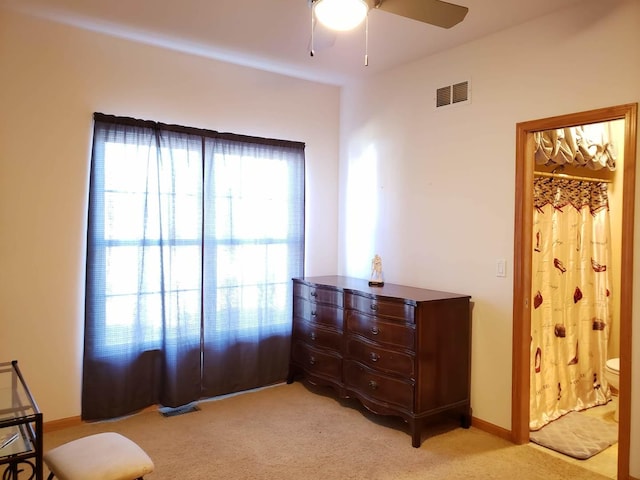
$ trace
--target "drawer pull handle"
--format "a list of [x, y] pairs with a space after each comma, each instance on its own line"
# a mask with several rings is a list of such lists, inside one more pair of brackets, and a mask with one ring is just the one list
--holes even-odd
[[317, 297], [317, 292], [315, 291], [311, 291], [310, 294], [313, 297]]
[[316, 317], [317, 316], [317, 312], [316, 311], [312, 311], [311, 313], [312, 317]]
[[380, 332], [377, 326], [375, 326], [371, 328], [370, 332], [374, 335], [378, 335]]
[[370, 360], [373, 362], [377, 362], [380, 358], [380, 356], [374, 352], [371, 352], [370, 355]]
[[316, 364], [316, 360], [315, 357], [311, 356], [309, 359], [309, 363], [310, 365], [314, 365]]
[[371, 304], [370, 307], [371, 310], [376, 311], [378, 310], [378, 306], [375, 304]]
[[369, 388], [373, 389], [371, 390], [376, 390], [378, 388], [378, 384], [374, 380], [370, 380], [368, 383]]
[[315, 332], [311, 332], [310, 337], [312, 341], [315, 341], [316, 340], [316, 336]]

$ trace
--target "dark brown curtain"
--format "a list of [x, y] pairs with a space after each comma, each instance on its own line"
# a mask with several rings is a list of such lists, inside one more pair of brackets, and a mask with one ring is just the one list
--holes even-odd
[[291, 318], [291, 278], [303, 274], [304, 230], [304, 143], [234, 135], [95, 113], [89, 204], [84, 364], [82, 394], [82, 418], [88, 420], [112, 418], [155, 404], [175, 407], [208, 396], [230, 393], [281, 381], [287, 376]]

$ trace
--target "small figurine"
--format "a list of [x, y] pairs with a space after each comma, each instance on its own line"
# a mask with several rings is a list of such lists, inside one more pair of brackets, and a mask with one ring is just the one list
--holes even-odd
[[382, 270], [382, 259], [377, 253], [372, 260], [372, 266], [371, 277], [368, 283], [370, 287], [373, 286], [380, 287], [384, 285]]

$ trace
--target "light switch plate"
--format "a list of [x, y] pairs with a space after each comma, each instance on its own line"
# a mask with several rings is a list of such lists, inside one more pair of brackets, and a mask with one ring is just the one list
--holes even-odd
[[506, 260], [504, 259], [498, 259], [496, 263], [496, 276], [499, 277], [506, 277]]

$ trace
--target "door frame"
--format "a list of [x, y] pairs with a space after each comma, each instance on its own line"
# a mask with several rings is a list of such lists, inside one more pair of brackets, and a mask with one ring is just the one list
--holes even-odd
[[[632, 315], [633, 275], [633, 248], [638, 104], [634, 103], [518, 123], [516, 127], [516, 155], [513, 318], [512, 387], [512, 441], [517, 444], [529, 443], [530, 352], [531, 323], [530, 299], [531, 295], [534, 161], [534, 132], [622, 119], [625, 120], [622, 212], [620, 318], [620, 392], [631, 392]], [[618, 480], [629, 479], [631, 395], [627, 393], [619, 396], [618, 466]]]

